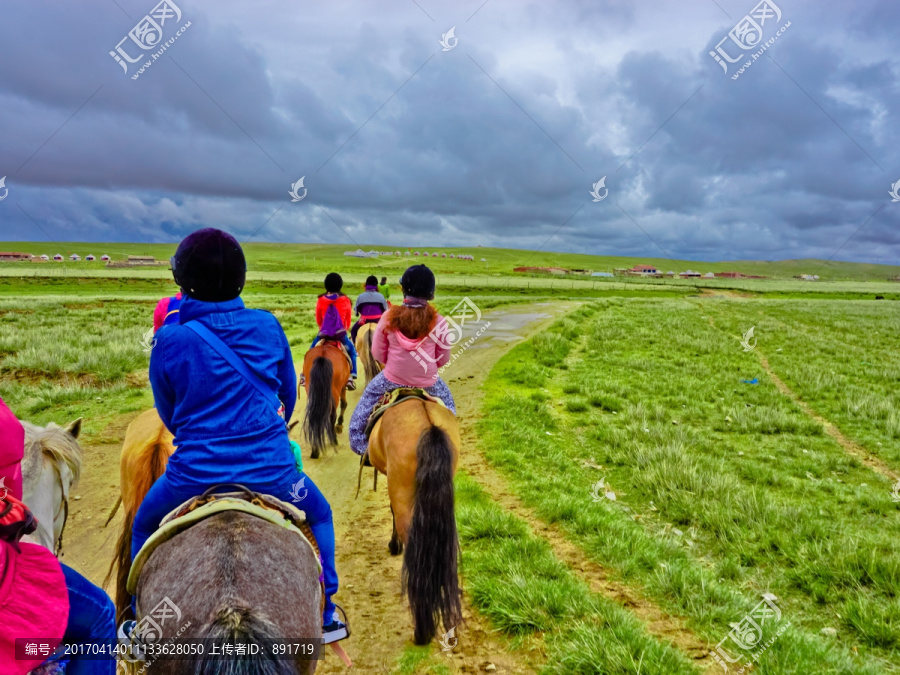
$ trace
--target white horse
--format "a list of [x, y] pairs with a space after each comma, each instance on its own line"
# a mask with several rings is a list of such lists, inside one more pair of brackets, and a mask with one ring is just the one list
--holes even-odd
[[38, 521], [38, 529], [31, 535], [26, 536], [24, 540], [39, 544], [58, 555], [62, 547], [62, 537], [68, 514], [68, 503], [71, 487], [80, 477], [83, 451], [77, 441], [83, 419], [79, 418], [63, 427], [51, 422], [44, 428], [22, 421], [25, 432], [24, 458], [21, 465], [23, 478], [23, 500]]

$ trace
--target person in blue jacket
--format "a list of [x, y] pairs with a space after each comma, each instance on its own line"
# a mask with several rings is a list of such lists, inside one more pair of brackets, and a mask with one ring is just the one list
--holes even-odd
[[[183, 294], [177, 324], [163, 326], [157, 333], [150, 361], [150, 381], [160, 418], [174, 435], [175, 450], [163, 475], [153, 484], [136, 514], [133, 530], [132, 560], [163, 518], [178, 505], [218, 484], [237, 483], [295, 505], [305, 511], [322, 556], [326, 598], [323, 619], [323, 643], [328, 643], [348, 637], [347, 627], [338, 619], [332, 597], [339, 589], [335, 563], [335, 538], [330, 505], [311, 479], [298, 469], [285, 421], [291, 419], [296, 400], [297, 382], [290, 345], [277, 319], [267, 311], [246, 309], [240, 297], [245, 281], [246, 263], [242, 248], [232, 236], [218, 229], [204, 228], [185, 237], [172, 260], [173, 275]], [[216, 338], [222, 342], [251, 372], [242, 375], [223, 353], [212, 346]], [[292, 488], [305, 478], [307, 494], [298, 504]], [[203, 335], [204, 329], [214, 335], [212, 344]]]

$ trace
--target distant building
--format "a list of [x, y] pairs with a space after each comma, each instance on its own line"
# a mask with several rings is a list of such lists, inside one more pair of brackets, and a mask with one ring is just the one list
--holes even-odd
[[432, 253], [432, 257], [439, 257], [439, 254], [437, 252], [433, 252], [435, 253]]
[[353, 257], [359, 257], [361, 258], [366, 257], [370, 257], [370, 254], [365, 252], [361, 249], [357, 249], [354, 251], [345, 251], [343, 255]]
[[409, 256], [412, 254], [408, 251], [407, 250], [404, 254], [404, 256]]
[[666, 273], [666, 277], [673, 277], [675, 276], [675, 272], [673, 271], [669, 271], [667, 272]]
[[713, 272], [709, 272], [705, 274], [702, 276], [705, 278], [715, 278], [715, 274]]
[[49, 261], [49, 256], [45, 254], [42, 254], [40, 257], [41, 260], [45, 261]]
[[817, 275], [809, 275], [805, 274], [803, 275], [799, 275], [799, 279], [806, 281], [815, 281], [819, 280], [819, 276]]
[[85, 256], [85, 260], [88, 261], [93, 261], [96, 259], [94, 255], [90, 254], [89, 254]]
[[27, 253], [13, 252], [0, 252], [0, 261], [15, 261], [30, 260], [33, 256]]
[[129, 255], [126, 260], [114, 261], [107, 259], [106, 267], [111, 268], [142, 267], [165, 267], [169, 266], [169, 262], [165, 261], [158, 261], [152, 256], [137, 256]]
[[109, 255], [104, 254], [104, 255], [101, 256], [101, 261], [110, 261], [111, 259]]
[[447, 256], [447, 254], [446, 253], [442, 253], [441, 256], [442, 258], [446, 258]]
[[651, 265], [641, 264], [633, 267], [626, 271], [626, 274], [634, 276], [658, 276], [660, 274], [656, 267]]
[[[486, 258], [481, 258], [481, 262], [487, 262]], [[479, 246], [480, 248], [480, 245]]]
[[607, 272], [594, 272], [590, 275], [593, 277], [614, 277], [614, 274]]
[[698, 278], [702, 275], [698, 272], [688, 269], [688, 270], [679, 274], [680, 278]]
[[71, 261], [77, 261], [81, 259], [79, 255], [75, 254], [73, 254], [69, 256]]
[[63, 256], [60, 254], [56, 254], [53, 256], [53, 260], [56, 261], [63, 261]]

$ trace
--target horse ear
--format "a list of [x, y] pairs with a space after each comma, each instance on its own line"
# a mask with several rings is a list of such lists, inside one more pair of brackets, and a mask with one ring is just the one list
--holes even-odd
[[71, 422], [64, 427], [64, 431], [68, 432], [71, 435], [76, 439], [79, 435], [81, 430], [82, 422], [83, 418], [79, 418]]

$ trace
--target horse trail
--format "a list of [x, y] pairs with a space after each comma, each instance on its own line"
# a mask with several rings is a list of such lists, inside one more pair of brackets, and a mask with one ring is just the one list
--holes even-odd
[[[357, 498], [358, 457], [349, 449], [346, 428], [335, 452], [330, 450], [319, 460], [304, 459], [304, 468], [329, 500], [333, 509], [337, 546], [336, 564], [342, 585], [334, 600], [346, 610], [353, 634], [343, 645], [358, 672], [392, 672], [402, 651], [411, 644], [413, 625], [400, 588], [402, 556], [391, 557], [387, 545], [392, 531], [385, 476], [379, 476], [377, 492], [372, 490], [373, 469], [365, 469]], [[489, 489], [496, 499], [550, 543], [555, 554], [587, 582], [593, 590], [622, 604], [644, 621], [651, 634], [684, 650], [703, 668], [709, 647], [684, 627], [684, 622], [668, 615], [634, 590], [612, 579], [606, 571], [565, 538], [558, 528], [543, 523], [515, 497], [503, 478], [478, 453], [476, 425], [480, 407], [480, 387], [494, 363], [515, 343], [545, 329], [554, 319], [576, 307], [577, 303], [541, 303], [513, 306], [484, 313], [491, 328], [449, 366], [444, 376], [454, 394], [460, 418], [462, 442], [459, 467]], [[138, 413], [126, 414], [102, 431], [100, 437], [109, 444], [85, 445], [84, 470], [80, 484], [76, 486], [63, 549], [63, 559], [97, 583], [103, 583], [122, 522], [121, 509], [107, 527], [103, 525], [118, 496], [120, 450], [126, 427]], [[547, 660], [539, 637], [511, 652], [504, 638], [496, 633], [466, 598], [464, 602], [464, 624], [457, 629], [458, 645], [443, 653], [437, 638], [432, 646], [431, 659], [445, 664], [451, 673], [537, 673]], [[319, 673], [346, 673], [345, 667], [329, 649], [316, 668]], [[348, 392], [347, 423], [361, 392]], [[305, 392], [301, 392], [294, 417], [305, 409]], [[291, 436], [303, 444], [298, 427]]]

